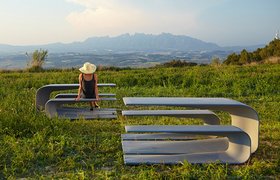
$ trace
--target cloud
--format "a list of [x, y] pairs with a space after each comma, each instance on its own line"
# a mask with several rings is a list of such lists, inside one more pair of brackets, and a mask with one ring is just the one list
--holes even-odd
[[101, 1], [103, 0], [66, 0], [67, 2], [71, 2], [82, 6], [86, 8], [87, 9], [95, 9], [101, 6], [107, 6], [108, 4], [112, 4], [109, 2], [113, 0], [103, 1], [105, 0]]
[[[169, 32], [177, 34], [185, 34], [192, 30], [196, 27], [196, 13], [190, 10], [186, 12], [181, 10], [176, 11], [170, 9], [162, 4], [161, 1], [150, 0], [151, 4], [147, 3], [141, 6], [139, 1], [137, 6], [137, 4], [124, 0], [68, 0], [66, 1], [77, 4], [83, 7], [82, 11], [71, 12], [66, 19], [78, 32], [82, 32], [88, 35], [95, 35], [99, 36], [106, 35], [117, 35], [129, 32], [130, 33], [138, 32], [151, 33]], [[149, 8], [149, 5], [159, 8]]]

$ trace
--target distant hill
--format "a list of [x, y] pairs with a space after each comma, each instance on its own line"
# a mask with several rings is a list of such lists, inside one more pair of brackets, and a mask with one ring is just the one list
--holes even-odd
[[64, 43], [54, 43], [42, 45], [16, 46], [12, 45], [0, 44], [0, 55], [6, 54], [17, 53], [21, 53], [30, 52], [40, 48], [46, 49], [51, 53], [63, 53], [67, 52], [90, 53], [107, 53], [112, 51], [119, 52], [143, 52], [176, 51], [181, 51], [185, 52], [194, 51], [232, 51], [237, 52], [243, 49], [247, 49], [248, 51], [252, 51], [260, 47], [262, 47], [265, 45], [242, 46], [222, 47], [214, 43], [208, 42], [203, 41], [198, 39], [183, 35], [175, 35], [168, 33], [164, 33], [157, 35], [138, 33], [132, 35], [128, 34], [124, 34], [119, 36], [113, 37], [106, 36], [102, 37], [92, 37], [82, 42]]
[[106, 37], [92, 37], [82, 42], [77, 42], [66, 44], [60, 43], [56, 43], [44, 45], [28, 46], [16, 46], [6, 45], [0, 44], [0, 53], [31, 51], [41, 48], [47, 49], [51, 52], [88, 52], [108, 50], [117, 51], [145, 51], [149, 52], [156, 51], [207, 51], [218, 50], [222, 48], [216, 44], [207, 42], [187, 36], [181, 35], [173, 35], [169, 33], [164, 33], [157, 35], [146, 34], [140, 33], [133, 34], [135, 35], [125, 34], [114, 37], [104, 36]]
[[93, 47], [97, 49], [99, 48], [104, 49], [108, 48], [114, 50], [131, 50], [154, 51], [166, 51], [166, 50], [170, 51], [174, 50], [175, 51], [190, 51], [194, 50], [198, 51], [205, 50], [216, 50], [221, 48], [213, 43], [204, 42], [204, 41], [187, 36], [179, 35], [174, 35], [167, 33], [163, 33], [159, 35], [153, 35], [138, 33], [133, 35], [125, 34], [113, 38], [107, 37], [96, 37], [87, 39], [83, 44], [88, 47]]

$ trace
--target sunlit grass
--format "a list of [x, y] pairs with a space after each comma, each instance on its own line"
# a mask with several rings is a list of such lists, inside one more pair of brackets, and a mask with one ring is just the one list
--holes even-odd
[[[49, 71], [37, 73], [21, 72], [0, 72], [0, 179], [15, 178], [35, 178], [104, 179], [225, 179], [275, 179], [280, 178], [280, 147], [280, 65], [240, 66], [166, 68], [152, 69], [139, 69], [111, 71], [107, 70], [98, 72], [100, 83], [117, 83], [117, 88], [100, 88], [100, 92], [107, 93], [117, 93], [118, 102], [102, 102], [100, 106], [117, 108], [119, 110], [132, 109], [174, 109], [170, 107], [125, 107], [122, 101], [122, 97], [160, 96], [158, 97], [225, 97], [234, 99], [250, 105], [259, 113], [260, 121], [260, 143], [259, 148], [249, 161], [242, 165], [225, 165], [217, 164], [191, 165], [186, 162], [178, 165], [130, 166], [124, 165], [123, 161], [120, 135], [124, 132], [124, 126], [132, 124], [202, 124], [201, 120], [194, 119], [165, 117], [122, 117], [119, 112], [117, 120], [81, 120], [72, 121], [65, 119], [48, 119], [43, 112], [35, 112], [35, 94], [37, 89], [43, 85], [55, 83], [77, 83], [79, 71]], [[227, 113], [216, 112], [221, 119], [223, 124], [228, 124], [230, 119]], [[63, 92], [77, 92], [73, 90]]]

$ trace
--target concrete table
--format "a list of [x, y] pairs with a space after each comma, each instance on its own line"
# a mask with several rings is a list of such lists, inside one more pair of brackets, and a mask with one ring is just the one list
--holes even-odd
[[126, 97], [122, 99], [124, 100], [125, 105], [132, 106], [174, 106], [195, 108], [212, 110], [228, 112], [231, 117], [231, 125], [235, 127], [239, 128], [249, 135], [251, 142], [251, 153], [253, 153], [257, 150], [259, 143], [259, 122], [258, 113], [254, 109], [247, 105], [237, 101], [231, 99], [223, 98], [195, 98], [173, 97]]

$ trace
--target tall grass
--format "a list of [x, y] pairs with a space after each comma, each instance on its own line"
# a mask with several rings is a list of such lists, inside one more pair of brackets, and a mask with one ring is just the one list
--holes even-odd
[[[198, 67], [137, 69], [127, 70], [104, 70], [98, 72], [99, 83], [117, 83], [117, 88], [100, 88], [100, 92], [112, 92], [117, 94], [118, 101], [113, 104], [102, 102], [101, 107], [114, 107], [118, 109], [131, 109], [124, 106], [121, 98], [127, 96], [161, 96], [184, 97], [226, 97], [241, 101], [253, 107], [260, 115], [260, 146], [256, 153], [252, 155], [249, 161], [243, 165], [221, 165], [215, 164], [191, 165], [186, 162], [179, 165], [125, 166], [123, 162], [120, 136], [124, 131], [124, 125], [131, 124], [199, 124], [200, 121], [189, 119], [181, 119], [161, 117], [156, 118], [150, 117], [123, 117], [119, 114], [117, 120], [94, 120], [86, 121], [82, 119], [74, 121], [63, 119], [48, 119], [43, 112], [35, 112], [35, 94], [37, 89], [43, 85], [55, 83], [77, 83], [79, 72], [75, 70], [49, 71], [35, 73], [25, 72], [0, 72], [0, 179], [29, 178], [36, 178], [105, 179], [195, 179], [239, 179], [275, 179], [280, 178], [280, 102], [280, 65], [262, 65], [258, 66], [226, 66], [216, 67], [208, 66]], [[229, 120], [228, 114], [217, 112], [222, 119], [222, 123], [227, 124]]]

